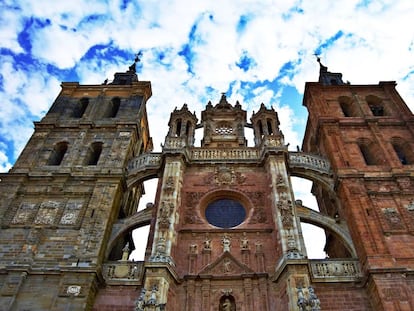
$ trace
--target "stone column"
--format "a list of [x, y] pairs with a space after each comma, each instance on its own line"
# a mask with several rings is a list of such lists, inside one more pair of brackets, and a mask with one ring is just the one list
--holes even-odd
[[162, 185], [157, 212], [154, 237], [151, 254], [147, 267], [147, 271], [151, 269], [151, 279], [146, 272], [145, 287], [146, 291], [150, 292], [155, 284], [158, 290], [157, 295], [158, 303], [163, 304], [167, 304], [168, 293], [168, 289], [170, 285], [171, 275], [166, 275], [166, 271], [175, 266], [174, 260], [171, 256], [172, 245], [176, 242], [176, 237], [175, 226], [177, 215], [177, 210], [181, 203], [181, 198], [180, 196], [183, 176], [184, 164], [181, 157], [166, 157], [164, 172], [162, 179]]
[[266, 164], [271, 180], [272, 194], [271, 194], [273, 209], [273, 214], [274, 220], [277, 225], [281, 239], [281, 245], [284, 256], [287, 259], [301, 259], [306, 257], [306, 251], [298, 230], [299, 225], [294, 202], [294, 198], [290, 180], [288, 174], [284, 155], [282, 154], [279, 156], [269, 156]]

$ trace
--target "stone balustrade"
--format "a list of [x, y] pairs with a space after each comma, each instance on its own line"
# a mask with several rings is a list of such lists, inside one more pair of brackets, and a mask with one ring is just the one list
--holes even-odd
[[156, 168], [160, 167], [162, 159], [162, 154], [160, 153], [145, 153], [131, 160], [128, 165], [128, 170], [130, 171], [139, 170], [137, 171], [144, 170], [147, 168]]
[[112, 284], [137, 285], [141, 284], [143, 276], [144, 268], [144, 262], [142, 261], [133, 262], [129, 261], [111, 261], [113, 262], [108, 262], [103, 265], [103, 276], [107, 284]]
[[[185, 148], [185, 153], [189, 160], [194, 162], [201, 161], [230, 161], [234, 160], [241, 161], [259, 161], [261, 158], [264, 150], [259, 148]], [[317, 171], [323, 174], [331, 174], [331, 169], [330, 164], [328, 160], [320, 156], [298, 152], [289, 152], [289, 166], [293, 168], [308, 169]], [[131, 160], [128, 165], [128, 169], [130, 173], [133, 171], [143, 171], [149, 169], [156, 169], [160, 167], [162, 161], [163, 153], [145, 153]], [[170, 141], [169, 148], [181, 148], [183, 141], [180, 137], [180, 139]]]
[[316, 155], [298, 152], [289, 152], [289, 166], [292, 167], [300, 167], [312, 169], [326, 174], [330, 174], [331, 170], [330, 164], [328, 160], [322, 157]]
[[351, 282], [358, 281], [361, 277], [361, 272], [360, 268], [359, 263], [356, 259], [327, 259], [323, 260], [309, 260], [309, 265], [313, 281], [318, 282]]
[[165, 143], [163, 147], [165, 149], [180, 149], [186, 147], [186, 138], [184, 137], [167, 137]]
[[190, 160], [195, 161], [202, 160], [200, 161], [209, 160], [258, 160], [260, 155], [258, 149], [254, 148], [233, 148], [229, 149], [215, 148], [214, 149], [210, 148], [195, 148], [190, 150]]

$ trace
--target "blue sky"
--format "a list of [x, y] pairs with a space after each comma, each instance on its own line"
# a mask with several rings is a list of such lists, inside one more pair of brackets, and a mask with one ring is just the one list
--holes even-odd
[[78, 81], [83, 84], [100, 84], [107, 78], [111, 81], [115, 72], [126, 71], [138, 51], [143, 51], [142, 61], [138, 67], [139, 80], [152, 81], [153, 96], [147, 105], [155, 151], [159, 151], [168, 130], [167, 125], [170, 112], [186, 103], [192, 111], [200, 112], [209, 100], [216, 104], [222, 92], [226, 92], [229, 102], [233, 104], [238, 100], [247, 111], [249, 119], [253, 110], [257, 110], [262, 102], [268, 107], [273, 106], [278, 112], [282, 130], [292, 149], [301, 144], [308, 113], [301, 103], [305, 81], [317, 81], [319, 68], [314, 55], [318, 53], [331, 72], [343, 72], [344, 79], [354, 84], [375, 84], [381, 81], [396, 80], [399, 91], [410, 107], [414, 109], [414, 32], [413, 27], [414, 5], [412, 0], [291, 1], [287, 0], [235, 1], [230, 0], [212, 1], [177, 0], [149, 1], [116, 0], [112, 1], [83, 0], [59, 1], [1, 0], [0, 6], [0, 171], [6, 171], [11, 167], [33, 131], [33, 122], [41, 119], [58, 95], [61, 81]]

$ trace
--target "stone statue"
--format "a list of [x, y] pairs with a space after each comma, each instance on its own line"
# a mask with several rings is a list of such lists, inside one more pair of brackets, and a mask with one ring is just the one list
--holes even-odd
[[249, 242], [246, 236], [246, 232], [244, 232], [243, 234], [243, 238], [242, 236], [240, 247], [245, 250], [249, 248]]
[[231, 241], [230, 240], [227, 235], [224, 235], [223, 239], [222, 237], [223, 252], [230, 252]]
[[313, 287], [309, 286], [308, 288], [309, 294], [309, 304], [311, 307], [311, 311], [314, 311], [321, 310], [320, 305], [320, 301], [314, 291]]
[[222, 304], [222, 311], [233, 311], [232, 304], [229, 298], [226, 298]]
[[224, 272], [226, 273], [231, 272], [231, 261], [228, 259], [227, 258], [224, 262]]
[[128, 241], [122, 250], [123, 251], [122, 256], [121, 262], [122, 261], [128, 261], [129, 254], [130, 250], [129, 246], [129, 242]]
[[140, 295], [136, 302], [136, 306], [135, 311], [143, 311], [145, 299], [146, 292], [145, 288], [142, 288]]
[[207, 236], [206, 239], [204, 242], [204, 249], [210, 250], [211, 248], [211, 241]]

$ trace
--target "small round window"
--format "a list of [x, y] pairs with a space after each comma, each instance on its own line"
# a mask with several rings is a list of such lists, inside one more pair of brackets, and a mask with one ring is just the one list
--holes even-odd
[[244, 207], [237, 201], [230, 199], [219, 199], [209, 204], [206, 209], [205, 214], [207, 221], [211, 224], [217, 227], [224, 228], [229, 228], [234, 227], [242, 223], [245, 219], [246, 215], [246, 211]]

